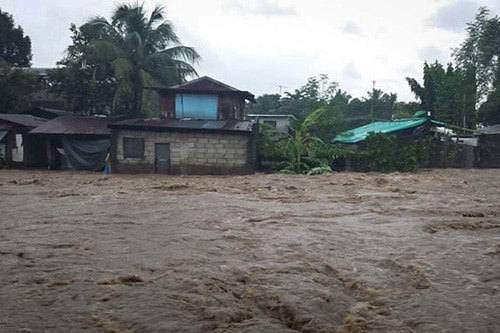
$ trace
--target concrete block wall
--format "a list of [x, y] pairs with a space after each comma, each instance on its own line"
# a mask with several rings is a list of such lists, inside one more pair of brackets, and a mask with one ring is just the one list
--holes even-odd
[[[163, 132], [115, 130], [114, 141], [115, 141], [114, 172], [135, 173], [150, 173], [155, 172], [155, 143], [168, 143], [170, 147], [170, 169], [172, 174], [237, 174], [253, 172], [256, 168], [252, 150], [254, 147], [251, 142], [251, 136], [243, 134], [208, 133], [174, 132]], [[144, 156], [140, 158], [123, 158], [123, 141], [124, 137], [144, 138]]]

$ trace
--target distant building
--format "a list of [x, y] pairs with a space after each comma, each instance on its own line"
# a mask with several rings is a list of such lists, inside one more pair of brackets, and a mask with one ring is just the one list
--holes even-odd
[[290, 120], [296, 118], [292, 115], [282, 114], [247, 114], [247, 118], [252, 121], [259, 124], [266, 124], [272, 127], [278, 132], [284, 133], [288, 133], [290, 129], [289, 126]]
[[67, 110], [69, 107], [67, 100], [62, 96], [49, 92], [48, 86], [49, 72], [55, 68], [49, 68], [32, 67], [28, 68], [21, 68], [25, 71], [29, 71], [35, 73], [37, 76], [38, 86], [36, 90], [30, 95], [30, 106], [62, 110]]
[[478, 163], [477, 162], [478, 167], [483, 168], [500, 168], [500, 124], [497, 125], [495, 125], [478, 129], [475, 134], [477, 135], [479, 144]]

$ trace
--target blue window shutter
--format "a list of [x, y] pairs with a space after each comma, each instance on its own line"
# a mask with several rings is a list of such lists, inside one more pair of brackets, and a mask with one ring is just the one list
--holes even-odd
[[217, 113], [218, 97], [217, 95], [199, 94], [181, 94], [177, 93], [175, 100], [175, 109], [177, 118], [187, 118], [209, 120], [217, 120]]

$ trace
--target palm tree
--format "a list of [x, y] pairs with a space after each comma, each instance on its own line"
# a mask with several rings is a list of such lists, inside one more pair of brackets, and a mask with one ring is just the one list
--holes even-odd
[[118, 100], [123, 99], [132, 104], [127, 109], [129, 116], [136, 117], [140, 115], [143, 97], [143, 88], [154, 84], [166, 86], [185, 81], [186, 77], [197, 74], [192, 64], [198, 63], [201, 58], [194, 48], [182, 46], [180, 40], [174, 31], [172, 23], [165, 19], [163, 6], [157, 5], [148, 18], [143, 5], [137, 4], [133, 5], [123, 4], [117, 6], [110, 22], [105, 18], [99, 16], [93, 18], [84, 25], [91, 33], [91, 43], [92, 53], [88, 57], [97, 57], [101, 63], [112, 68], [117, 82], [117, 89], [114, 101], [114, 109]]

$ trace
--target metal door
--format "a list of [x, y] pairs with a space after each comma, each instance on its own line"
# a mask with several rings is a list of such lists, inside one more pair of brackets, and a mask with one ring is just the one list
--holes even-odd
[[156, 143], [155, 146], [155, 171], [156, 173], [165, 174], [169, 174], [170, 172], [170, 144], [166, 143]]

